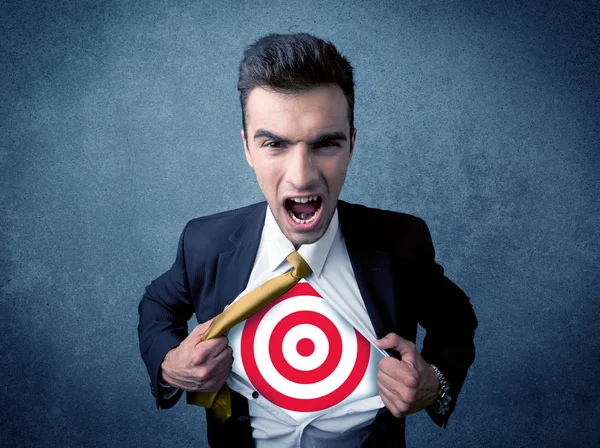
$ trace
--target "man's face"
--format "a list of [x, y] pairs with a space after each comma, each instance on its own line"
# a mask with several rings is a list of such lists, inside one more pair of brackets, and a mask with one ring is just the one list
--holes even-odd
[[351, 134], [348, 118], [348, 103], [340, 87], [335, 85], [312, 88], [291, 94], [279, 93], [262, 88], [253, 89], [248, 98], [246, 108], [246, 126], [247, 136], [242, 133], [247, 161], [254, 170], [260, 187], [283, 233], [297, 247], [315, 242], [323, 236], [333, 216], [351, 158], [355, 141], [356, 131]]

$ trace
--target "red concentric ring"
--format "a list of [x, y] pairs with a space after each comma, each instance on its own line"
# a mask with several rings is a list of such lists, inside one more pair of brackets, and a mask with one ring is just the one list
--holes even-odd
[[[276, 305], [289, 298], [306, 295], [320, 297], [318, 293], [306, 282], [301, 282], [268, 306], [247, 320], [241, 335], [241, 358], [249, 380], [258, 391], [268, 400], [280, 407], [289, 410], [299, 412], [313, 412], [322, 410], [332, 407], [344, 400], [354, 391], [361, 381], [368, 367], [370, 355], [370, 343], [355, 330], [357, 353], [355, 362], [350, 373], [340, 386], [331, 392], [317, 398], [305, 399], [291, 397], [275, 389], [266, 381], [257, 365], [254, 355], [254, 341], [259, 324], [268, 311]], [[276, 347], [272, 341], [281, 343], [279, 331], [284, 335], [294, 326], [303, 323], [310, 323], [303, 319], [312, 319], [319, 322], [319, 327], [324, 326], [327, 330], [326, 335], [331, 345], [337, 347], [335, 334], [341, 340], [339, 332], [333, 323], [325, 316], [315, 312], [306, 310], [293, 313], [280, 321], [275, 328], [281, 326], [275, 339], [272, 332], [269, 342], [269, 349], [271, 357], [275, 353], [274, 365], [279, 370], [285, 365], [297, 371], [291, 374], [295, 378], [296, 372], [301, 372], [305, 378], [309, 376], [306, 371], [302, 372], [290, 366], [283, 356], [279, 357], [280, 347]], [[331, 368], [328, 359], [337, 359], [337, 354], [328, 354], [326, 361], [316, 369], [320, 376]], [[310, 381], [297, 381], [288, 377], [290, 381], [302, 384], [309, 384], [317, 382], [311, 376]], [[283, 371], [288, 373], [292, 370], [283, 367]], [[335, 331], [330, 330], [329, 323], [334, 327]], [[335, 363], [334, 370], [339, 362], [339, 358]], [[323, 318], [329, 324], [323, 324]], [[315, 315], [320, 316], [315, 320]], [[327, 363], [327, 368], [322, 367]], [[341, 347], [339, 353], [341, 357]]]
[[[297, 311], [283, 318], [274, 328], [269, 341], [269, 351], [273, 365], [278, 372], [285, 378], [293, 382], [301, 384], [308, 384], [315, 383], [324, 379], [333, 373], [340, 361], [342, 353], [342, 340], [338, 330], [332, 322], [326, 317], [314, 311]], [[328, 354], [324, 362], [316, 368], [311, 370], [299, 370], [290, 365], [284, 356], [283, 352], [282, 341], [290, 329], [301, 324], [311, 324], [321, 329], [327, 338], [329, 346]]]

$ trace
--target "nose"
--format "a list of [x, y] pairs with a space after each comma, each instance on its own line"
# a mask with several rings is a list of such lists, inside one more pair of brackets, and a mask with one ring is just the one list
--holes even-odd
[[315, 189], [318, 185], [319, 181], [319, 173], [313, 156], [309, 148], [303, 147], [296, 147], [292, 152], [287, 169], [286, 177], [288, 182], [298, 191]]

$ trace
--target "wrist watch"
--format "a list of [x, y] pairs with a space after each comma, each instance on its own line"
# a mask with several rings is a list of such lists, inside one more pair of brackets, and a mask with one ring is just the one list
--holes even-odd
[[432, 363], [431, 366], [436, 374], [438, 378], [440, 386], [436, 402], [431, 406], [434, 412], [440, 415], [444, 415], [448, 413], [450, 408], [450, 404], [452, 400], [452, 398], [449, 393], [449, 384], [446, 379], [437, 367]]

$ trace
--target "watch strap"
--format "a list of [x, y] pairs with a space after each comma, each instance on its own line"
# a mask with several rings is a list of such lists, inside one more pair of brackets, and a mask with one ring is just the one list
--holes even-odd
[[452, 398], [449, 393], [450, 387], [448, 382], [437, 366], [430, 364], [436, 374], [438, 378], [440, 387], [439, 388], [438, 396], [436, 402], [431, 406], [434, 412], [440, 415], [444, 415], [448, 413], [450, 409]]

